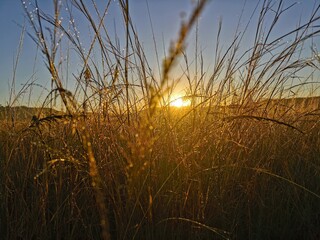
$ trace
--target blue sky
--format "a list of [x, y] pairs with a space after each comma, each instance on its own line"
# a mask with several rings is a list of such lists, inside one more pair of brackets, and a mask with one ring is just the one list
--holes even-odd
[[[171, 40], [176, 39], [180, 25], [181, 19], [181, 13], [189, 14], [195, 5], [192, 0], [130, 0], [130, 13], [146, 52], [153, 68], [157, 68], [156, 64], [150, 24], [147, 11], [147, 1], [149, 6], [154, 32], [158, 47], [159, 52], [164, 53], [163, 45], [167, 51]], [[246, 6], [242, 20], [239, 27], [244, 28], [258, 0], [211, 0], [206, 7], [199, 21], [199, 43], [200, 49], [203, 49], [205, 63], [209, 68], [214, 58], [214, 52], [215, 40], [219, 19], [223, 19], [222, 44], [226, 45], [231, 42], [236, 27], [238, 23], [241, 12], [245, 2]], [[0, 29], [1, 33], [0, 40], [0, 104], [5, 105], [8, 103], [10, 85], [13, 78], [13, 69], [22, 30], [17, 24], [24, 25], [30, 30], [28, 23], [25, 19], [23, 13], [23, 7], [20, 0], [0, 0]], [[40, 87], [35, 86], [32, 95], [32, 100], [29, 104], [36, 104], [46, 93], [44, 88], [50, 88], [50, 78], [43, 62], [43, 58], [41, 54], [37, 52], [34, 42], [25, 34], [21, 53], [15, 77], [16, 83], [16, 94], [20, 90], [23, 85], [30, 79], [34, 80]], [[274, 34], [279, 34], [294, 28], [298, 23], [300, 18], [303, 20], [308, 18], [317, 0], [303, 0], [284, 15], [280, 22]], [[118, 1], [112, 1], [113, 6], [107, 18], [109, 22], [110, 31], [113, 31], [113, 23], [117, 22], [120, 36], [121, 36], [121, 17], [116, 5]], [[83, 24], [81, 19], [77, 19], [78, 14], [74, 14], [80, 30], [80, 36], [83, 41], [84, 45], [88, 44], [86, 37], [88, 33], [86, 24]], [[40, 8], [52, 14], [52, 5], [50, 0], [39, 0]], [[255, 24], [254, 19], [248, 31], [247, 38], [243, 43], [243, 47], [251, 42]], [[194, 40], [194, 35], [188, 38], [188, 47], [193, 46]], [[26, 104], [29, 95], [25, 93], [25, 97], [20, 99], [19, 103]], [[291, 0], [285, 0], [285, 5], [288, 6], [297, 1]], [[106, 0], [95, 0], [101, 6], [107, 2]], [[31, 0], [25, 0], [27, 6]]]

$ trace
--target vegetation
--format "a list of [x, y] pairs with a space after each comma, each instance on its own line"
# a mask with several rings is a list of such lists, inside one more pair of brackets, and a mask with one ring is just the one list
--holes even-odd
[[[124, 20], [126, 44], [124, 51], [110, 37], [104, 22], [111, 1], [101, 10], [94, 3], [88, 7], [82, 0], [66, 1], [69, 10], [72, 6], [86, 18], [93, 33], [89, 50], [83, 50], [70, 9], [70, 25], [66, 26], [60, 23], [61, 2], [53, 0], [54, 12], [52, 16], [42, 11], [35, 0], [35, 12], [25, 11], [33, 30], [28, 33], [42, 52], [52, 79], [52, 89], [42, 106], [53, 109], [55, 100], [63, 102], [64, 112], [44, 110], [42, 115], [37, 112], [23, 121], [15, 114], [1, 120], [0, 145], [0, 231], [4, 239], [318, 239], [320, 235], [320, 118], [319, 97], [287, 99], [293, 91], [297, 96], [306, 86], [319, 87], [310, 76], [294, 84], [293, 79], [304, 72], [318, 73], [319, 57], [311, 44], [313, 58], [302, 54], [305, 46], [317, 38], [320, 30], [311, 27], [320, 23], [320, 5], [315, 7], [308, 22], [303, 23], [294, 30], [275, 37], [273, 32], [280, 18], [295, 5], [288, 6], [285, 1], [261, 1], [255, 38], [251, 47], [242, 51], [241, 46], [245, 32], [238, 31], [228, 49], [220, 48], [221, 23], [217, 34], [216, 55], [211, 74], [203, 71], [200, 52], [196, 52], [194, 59], [188, 59], [185, 47], [186, 39], [208, 1], [199, 0], [188, 21], [182, 23], [178, 38], [171, 46], [162, 64], [160, 78], [151, 71], [130, 15], [129, 1], [118, 0]], [[74, 89], [67, 89], [64, 71], [70, 64], [59, 57], [59, 51], [65, 52], [64, 46], [75, 52], [82, 67], [79, 74], [73, 74], [77, 83]], [[191, 105], [179, 108], [169, 105], [177, 82], [187, 78], [186, 98]], [[185, 71], [180, 80], [173, 81], [170, 75], [180, 57], [185, 61]], [[193, 76], [190, 70], [192, 61], [199, 61]], [[286, 42], [287, 37], [293, 38], [292, 42]]]

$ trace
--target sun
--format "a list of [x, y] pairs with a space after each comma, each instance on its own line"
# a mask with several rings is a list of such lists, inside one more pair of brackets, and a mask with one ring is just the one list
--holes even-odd
[[184, 97], [178, 97], [174, 98], [174, 99], [170, 101], [169, 105], [172, 107], [175, 107], [179, 108], [183, 107], [187, 107], [191, 105], [191, 103], [190, 99], [188, 99]]

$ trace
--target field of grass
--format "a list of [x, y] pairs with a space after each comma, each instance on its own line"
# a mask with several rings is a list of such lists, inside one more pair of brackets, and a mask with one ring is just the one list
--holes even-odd
[[[175, 88], [170, 76], [179, 57], [184, 57], [186, 38], [208, 1], [199, 1], [189, 19], [182, 26], [177, 39], [163, 61], [160, 80], [152, 75], [129, 15], [128, 1], [119, 1], [125, 21], [127, 46], [123, 54], [110, 39], [102, 21], [95, 22], [91, 17], [94, 13], [104, 20], [105, 9], [90, 14], [82, 0], [77, 0], [72, 3], [87, 19], [95, 34], [92, 43], [92, 49], [100, 50], [101, 62], [91, 56], [92, 52], [83, 52], [76, 38], [57, 23], [59, 18], [59, 2], [54, 0], [55, 14], [51, 17], [40, 11], [33, 17], [40, 21], [33, 21], [26, 10], [34, 31], [29, 33], [43, 52], [52, 80], [52, 90], [43, 104], [46, 108], [41, 114], [33, 108], [32, 115], [22, 119], [21, 108], [6, 107], [6, 116], [0, 119], [0, 233], [4, 239], [320, 239], [320, 97], [288, 98], [288, 93], [308, 85], [309, 78], [293, 88], [290, 80], [297, 74], [311, 68], [314, 73], [318, 72], [319, 59], [303, 58], [299, 53], [308, 41], [316, 39], [319, 32], [310, 26], [319, 23], [319, 5], [308, 22], [302, 24], [294, 31], [269, 40], [269, 32], [273, 32], [273, 24], [267, 29], [262, 23], [270, 10], [270, 1], [262, 1], [254, 45], [244, 54], [238, 52], [242, 42], [240, 33], [225, 52], [219, 51], [212, 74], [206, 75], [199, 66], [198, 78], [193, 79], [186, 70], [184, 76], [188, 81], [185, 99], [190, 100], [190, 106], [180, 108], [171, 106], [168, 101]], [[84, 67], [77, 78], [77, 89], [65, 89], [59, 61], [54, 58], [58, 52], [55, 35], [60, 36], [62, 31], [73, 46]], [[51, 111], [46, 107], [53, 107], [54, 98], [58, 98], [64, 105], [64, 111]], [[284, 1], [278, 1], [274, 19], [274, 25], [284, 11]], [[288, 44], [277, 40], [286, 39], [287, 34], [295, 38]], [[46, 37], [45, 26], [51, 27], [51, 38]]]

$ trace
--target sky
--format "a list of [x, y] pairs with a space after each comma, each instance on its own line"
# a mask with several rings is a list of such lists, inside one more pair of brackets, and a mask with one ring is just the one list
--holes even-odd
[[[19, 0], [0, 0], [0, 105], [6, 105], [11, 104], [14, 98], [9, 99], [13, 80], [15, 78], [14, 92], [16, 96], [26, 83], [34, 83], [31, 100], [28, 95], [30, 89], [27, 89], [25, 94], [21, 95], [16, 104], [36, 104], [44, 98], [50, 86], [50, 77], [44, 63], [44, 58], [37, 49], [35, 44], [26, 33], [22, 31], [21, 26], [25, 26], [27, 31], [30, 31], [30, 25], [24, 16], [24, 7], [28, 7], [28, 11], [33, 11], [32, 0], [25, 0], [25, 5]], [[156, 69], [157, 65], [155, 55], [151, 24], [148, 15], [147, 6], [149, 6], [154, 35], [160, 56], [164, 55], [164, 51], [168, 51], [171, 41], [177, 38], [183, 15], [189, 16], [195, 5], [196, 0], [129, 0], [131, 16], [152, 68]], [[214, 49], [219, 20], [222, 19], [223, 26], [221, 37], [221, 43], [227, 45], [231, 43], [236, 28], [239, 22], [241, 29], [244, 29], [254, 9], [259, 1], [255, 0], [210, 0], [199, 19], [199, 47], [203, 52], [205, 64], [209, 68], [214, 59]], [[289, 6], [293, 3], [298, 3], [285, 13], [274, 33], [276, 35], [295, 28], [299, 21], [303, 21], [309, 17], [311, 12], [318, 0], [303, 0], [299, 2], [294, 0], [284, 0], [285, 6]], [[122, 20], [117, 7], [117, 0], [113, 0], [107, 18], [111, 34], [116, 23], [121, 45], [126, 41], [121, 38], [121, 24]], [[74, 17], [80, 31], [79, 35], [85, 48], [89, 44], [87, 23], [83, 23], [83, 19], [75, 10]], [[38, 0], [40, 9], [52, 15], [53, 11], [51, 0]], [[252, 41], [255, 24], [254, 18], [249, 27], [247, 37], [243, 43], [243, 48]], [[195, 34], [188, 38], [187, 46], [191, 48], [194, 44]], [[98, 7], [103, 8], [107, 0], [96, 0]], [[19, 53], [16, 71], [14, 71], [14, 66]], [[21, 38], [22, 42], [21, 51], [18, 50]], [[65, 10], [65, 0], [62, 0], [63, 10]], [[238, 21], [244, 7], [242, 20]], [[87, 4], [92, 1], [84, 0]]]

